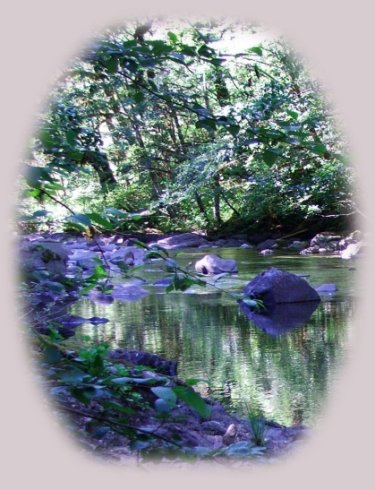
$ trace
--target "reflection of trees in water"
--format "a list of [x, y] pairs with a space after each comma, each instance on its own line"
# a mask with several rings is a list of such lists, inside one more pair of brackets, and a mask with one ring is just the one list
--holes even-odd
[[306, 324], [278, 337], [272, 337], [257, 329], [239, 310], [237, 304], [225, 302], [217, 295], [170, 294], [166, 295], [150, 295], [140, 302], [128, 303], [115, 302], [110, 305], [99, 305], [84, 301], [78, 311], [78, 305], [73, 313], [87, 317], [94, 316], [106, 316], [111, 322], [101, 326], [83, 325], [77, 334], [89, 335], [95, 341], [109, 341], [113, 347], [122, 347], [149, 351], [171, 359], [179, 360], [179, 376], [184, 377], [201, 377], [211, 379], [210, 393], [221, 398], [228, 407], [245, 412], [247, 406], [260, 409], [266, 415], [282, 423], [288, 424], [304, 421], [310, 423], [323, 402], [336, 367], [343, 355], [348, 325], [352, 316], [352, 305], [350, 301], [333, 302], [323, 302]]

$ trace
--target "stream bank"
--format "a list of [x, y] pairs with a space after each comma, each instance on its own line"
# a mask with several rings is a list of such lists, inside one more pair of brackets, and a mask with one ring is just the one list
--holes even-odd
[[[306, 432], [305, 425], [298, 423], [288, 426], [282, 424], [264, 420], [265, 448], [259, 451], [259, 446], [254, 445], [253, 434], [249, 422], [228, 412], [223, 405], [204, 395], [205, 403], [212, 408], [209, 419], [202, 418], [190, 407], [182, 402], [171, 411], [172, 421], [160, 421], [160, 414], [153, 407], [156, 400], [152, 397], [148, 400], [149, 406], [146, 410], [137, 410], [137, 416], [131, 421], [139, 428], [145, 428], [150, 432], [171, 439], [180, 438], [184, 447], [189, 449], [191, 455], [201, 457], [207, 456], [213, 452], [223, 451], [215, 457], [229, 456], [244, 457], [254, 456], [259, 457], [278, 455], [292, 447], [298, 438]], [[91, 261], [97, 254], [98, 244], [81, 239], [66, 237], [47, 236], [42, 238], [33, 236], [31, 242], [39, 248], [43, 241], [45, 246], [38, 250], [42, 254], [48, 251], [47, 256], [39, 262], [29, 255], [29, 269], [34, 271], [39, 268], [40, 273], [47, 263], [53, 276], [44, 279], [44, 290], [35, 291], [29, 300], [39, 312], [47, 307], [50, 314], [49, 319], [59, 320], [67, 314], [69, 305], [74, 305], [79, 296], [75, 287], [59, 289], [56, 275], [62, 274], [68, 270], [72, 273], [72, 267], [81, 267], [86, 278], [92, 273]], [[96, 450], [101, 451], [109, 457], [121, 458], [132, 453], [130, 441], [127, 437], [121, 436], [107, 429], [101, 438], [88, 436], [88, 445]], [[100, 411], [96, 403], [87, 406], [69, 398], [67, 393], [60, 392], [65, 408], [79, 410], [73, 416], [74, 425], [85, 438], [89, 432], [85, 427], [90, 427]], [[135, 247], [130, 243], [116, 243], [124, 237], [105, 237], [99, 244], [103, 253], [108, 252], [107, 260], [112, 256], [115, 260], [111, 263], [112, 270], [117, 271], [116, 255], [121, 247]], [[228, 429], [233, 425], [237, 428], [233, 440], [228, 445], [222, 441]], [[172, 377], [165, 381], [169, 387], [182, 382]], [[132, 259], [134, 266], [138, 260], [142, 261], [141, 255], [133, 254]], [[58, 247], [67, 243], [67, 251], [65, 257]], [[146, 370], [137, 374], [138, 377], [149, 376]], [[129, 303], [128, 297], [123, 304], [136, 305], [137, 303]], [[37, 323], [41, 328], [43, 321], [39, 318]], [[167, 448], [159, 448], [159, 455]], [[75, 329], [70, 329], [74, 339]], [[246, 250], [242, 243], [238, 248]], [[59, 309], [60, 319], [55, 315]], [[133, 265], [128, 264], [131, 270]]]

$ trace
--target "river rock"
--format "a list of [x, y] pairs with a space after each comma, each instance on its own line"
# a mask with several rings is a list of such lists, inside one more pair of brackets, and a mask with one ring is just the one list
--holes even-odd
[[357, 256], [360, 251], [362, 247], [362, 242], [357, 242], [359, 243], [352, 243], [348, 244], [346, 248], [340, 252], [340, 254], [341, 258], [346, 260], [351, 259]]
[[294, 240], [293, 242], [289, 244], [287, 248], [290, 250], [296, 251], [300, 251], [304, 249], [306, 247], [307, 243], [304, 241]]
[[208, 243], [206, 239], [202, 236], [195, 233], [183, 233], [185, 234], [174, 235], [156, 242], [158, 245], [166, 249], [173, 249], [193, 247], [198, 247], [202, 245], [207, 245]]
[[243, 291], [244, 295], [252, 299], [261, 299], [267, 308], [271, 308], [274, 304], [313, 301], [320, 301], [319, 294], [308, 284], [306, 280], [294, 274], [272, 267], [258, 275], [246, 285]]
[[214, 245], [225, 248], [238, 247], [239, 247], [243, 244], [243, 240], [238, 239], [234, 238], [230, 238], [226, 239], [223, 238], [216, 240], [213, 242], [213, 246]]
[[275, 254], [274, 253], [274, 251], [270, 249], [264, 249], [259, 252], [259, 255], [266, 256]]
[[150, 291], [147, 291], [139, 285], [144, 282], [136, 279], [125, 283], [116, 285], [113, 289], [111, 293], [114, 299], [122, 301], [136, 301], [141, 299], [148, 295]]
[[333, 293], [337, 291], [337, 287], [336, 284], [332, 283], [325, 283], [315, 288], [315, 290], [319, 293]]
[[270, 249], [276, 246], [276, 240], [274, 239], [268, 239], [264, 241], [263, 241], [256, 246], [257, 250], [261, 251], [266, 249]]
[[338, 243], [342, 238], [342, 236], [328, 232], [323, 232], [316, 235], [311, 239], [310, 243], [310, 247], [317, 246], [320, 248], [333, 248], [337, 249]]
[[129, 266], [136, 266], [144, 264], [145, 254], [145, 250], [134, 246], [124, 246], [112, 251], [104, 252], [104, 256], [106, 259], [114, 264], [123, 263]]
[[84, 318], [79, 316], [73, 315], [68, 315], [63, 317], [59, 320], [56, 320], [64, 327], [77, 327], [88, 321]]
[[109, 319], [102, 317], [95, 317], [95, 316], [88, 319], [89, 322], [95, 325], [102, 324], [109, 322]]
[[226, 272], [233, 273], [238, 273], [236, 261], [231, 259], [223, 259], [216, 255], [205, 255], [204, 257], [195, 263], [195, 270], [197, 273], [208, 274], [218, 274]]
[[177, 372], [177, 362], [175, 361], [167, 360], [159, 356], [147, 352], [139, 351], [130, 351], [123, 349], [117, 349], [110, 352], [108, 357], [113, 360], [121, 361], [127, 363], [131, 365], [141, 365], [153, 368], [158, 372], [164, 374], [162, 373], [172, 376], [176, 376]]
[[59, 275], [64, 275], [66, 270], [68, 258], [68, 251], [62, 243], [56, 241], [39, 239], [40, 240], [28, 241], [23, 241], [20, 249], [23, 270], [27, 272], [33, 272], [36, 270], [47, 270], [49, 273]]

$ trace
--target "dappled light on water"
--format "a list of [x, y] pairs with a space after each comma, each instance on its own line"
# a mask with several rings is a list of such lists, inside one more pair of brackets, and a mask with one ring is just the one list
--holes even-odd
[[[345, 354], [353, 313], [353, 273], [341, 259], [333, 257], [305, 257], [283, 254], [261, 259], [254, 251], [235, 249], [222, 249], [221, 256], [236, 258], [239, 264], [239, 274], [223, 278], [221, 285], [229, 291], [240, 291], [246, 282], [271, 264], [292, 272], [307, 274], [310, 284], [317, 285], [335, 279], [338, 289], [335, 294], [324, 297], [320, 304], [312, 303], [308, 312], [299, 310], [295, 319], [299, 321], [290, 327], [263, 331], [257, 324], [256, 317], [250, 320], [241, 310], [236, 301], [212, 288], [190, 289], [186, 293], [176, 292], [166, 294], [164, 288], [148, 287], [150, 294], [137, 302], [114, 301], [110, 306], [83, 299], [72, 307], [71, 313], [88, 318], [93, 316], [109, 318], [109, 323], [102, 325], [84, 324], [76, 330], [76, 337], [69, 342], [88, 342], [82, 338], [88, 335], [93, 343], [107, 341], [114, 348], [123, 348], [147, 351], [178, 361], [178, 373], [181, 378], [200, 377], [209, 380], [209, 387], [201, 386], [202, 394], [212, 396], [222, 401], [229, 410], [246, 414], [249, 407], [260, 409], [266, 417], [287, 425], [301, 422], [311, 425], [317, 418], [336, 376], [336, 370]], [[143, 276], [151, 283], [162, 274], [156, 261], [154, 267], [148, 267]], [[200, 254], [196, 249], [179, 254], [179, 261], [186, 264]]]

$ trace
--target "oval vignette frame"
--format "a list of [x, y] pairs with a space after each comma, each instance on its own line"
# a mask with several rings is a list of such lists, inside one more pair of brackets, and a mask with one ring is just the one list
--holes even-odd
[[[338, 383], [337, 396], [336, 403], [331, 400], [324, 416], [325, 420], [322, 423], [317, 435], [301, 449], [300, 455], [294, 454], [290, 461], [284, 461], [269, 472], [268, 477], [264, 478], [260, 471], [256, 477], [265, 482], [272, 478], [285, 478], [286, 475], [293, 478], [296, 484], [302, 481], [303, 475], [298, 472], [312, 470], [316, 464], [321, 464], [324, 471], [328, 471], [326, 478], [334, 480], [338, 483], [337, 477], [342, 479], [342, 483], [349, 483], [350, 480], [359, 482], [355, 477], [356, 471], [361, 471], [362, 478], [366, 477], [364, 473], [366, 462], [370, 462], [369, 457], [364, 454], [367, 450], [361, 444], [371, 441], [370, 432], [366, 438], [361, 433], [363, 429], [367, 430], [363, 423], [363, 419], [370, 420], [370, 402], [371, 394], [363, 387], [366, 382], [366, 376], [364, 376], [364, 381], [361, 385], [355, 386], [356, 376], [353, 371], [354, 368], [359, 369], [360, 374], [365, 374], [364, 370], [367, 366], [368, 362], [365, 354], [369, 352], [369, 346], [364, 339], [364, 337], [368, 338], [369, 332], [369, 318], [365, 319], [363, 324], [363, 319], [365, 315], [370, 313], [368, 303], [361, 305], [361, 310], [360, 315], [357, 315], [356, 326], [360, 324], [365, 325], [365, 330], [358, 331], [358, 338], [353, 341], [350, 351], [353, 355], [353, 359], [349, 359], [346, 366], [341, 367], [343, 380]], [[37, 481], [37, 477], [41, 469], [38, 465], [37, 451], [33, 452], [36, 443], [39, 451], [43, 454], [43, 458], [45, 466], [45, 472], [44, 476], [46, 484], [53, 474], [57, 474], [61, 468], [61, 461], [63, 461], [64, 472], [61, 476], [57, 487], [63, 488], [63, 483], [67, 484], [75, 471], [81, 472], [79, 476], [83, 481], [85, 476], [90, 480], [96, 485], [110, 478], [114, 481], [120, 481], [125, 475], [121, 472], [116, 472], [113, 467], [110, 475], [110, 468], [105, 468], [98, 464], [97, 469], [88, 461], [84, 462], [85, 458], [81, 458], [76, 452], [74, 448], [70, 447], [70, 442], [64, 447], [64, 442], [60, 439], [62, 431], [51, 429], [51, 420], [48, 420], [49, 427], [46, 427], [45, 421], [45, 417], [48, 411], [41, 407], [41, 399], [40, 394], [35, 393], [35, 386], [26, 386], [25, 383], [34, 382], [30, 373], [29, 374], [30, 366], [21, 358], [24, 354], [23, 350], [18, 343], [20, 339], [19, 335], [15, 335], [11, 332], [11, 337], [7, 340], [13, 347], [13, 359], [7, 351], [4, 357], [14, 369], [15, 360], [24, 366], [20, 365], [15, 371], [16, 378], [23, 388], [16, 399], [21, 406], [24, 402], [25, 395], [30, 398], [30, 411], [26, 416], [26, 421], [17, 420], [17, 415], [22, 412], [17, 408], [17, 402], [14, 406], [14, 410], [10, 410], [8, 414], [9, 419], [14, 427], [21, 428], [21, 433], [29, 435], [23, 439], [17, 435], [15, 439], [12, 431], [8, 431], [7, 436], [8, 453], [12, 453], [11, 463], [8, 467], [8, 477], [20, 482], [22, 477], [25, 482]], [[365, 130], [362, 135], [358, 134], [358, 130], [351, 129], [349, 124], [349, 129], [347, 132], [353, 151], [354, 158], [361, 163], [361, 168], [357, 166], [360, 174], [362, 173], [360, 181], [366, 202], [365, 208], [367, 213], [371, 218], [370, 199], [371, 190], [369, 183], [365, 181], [363, 173], [365, 169], [366, 157], [369, 158], [369, 148], [358, 149], [358, 147], [370, 133]], [[40, 70], [37, 84], [32, 88], [30, 85], [26, 98], [21, 99], [21, 114], [25, 114], [27, 110], [35, 113], [35, 101], [35, 93], [39, 98], [41, 95], [41, 89], [44, 93], [48, 93], [49, 87], [46, 87], [45, 80], [48, 79], [50, 83], [54, 76], [49, 68], [44, 71]], [[21, 130], [28, 133], [21, 142], [20, 136], [10, 138], [10, 156], [9, 161], [14, 162], [17, 153], [18, 159], [27, 138], [30, 134], [30, 128], [25, 128], [25, 120], [21, 125]], [[283, 25], [282, 17], [277, 21], [275, 13], [271, 20], [267, 18], [267, 13], [263, 11], [263, 14], [260, 7], [257, 12], [257, 18], [261, 19], [261, 23], [269, 26], [271, 31], [273, 26], [278, 27]], [[345, 438], [340, 433], [339, 420], [342, 424], [345, 416], [346, 421], [350, 420], [350, 414], [354, 414], [361, 419], [356, 421], [361, 427], [346, 426], [345, 431], [347, 435]], [[358, 395], [361, 393], [361, 386], [363, 395], [361, 401], [350, 405], [350, 397], [346, 394], [343, 385], [346, 378], [351, 391]], [[35, 4], [36, 3], [40, 6], [44, 2], [34, 2], [34, 10], [33, 29], [38, 29], [38, 17], [41, 12]], [[62, 36], [61, 29], [56, 29], [55, 40], [51, 42], [52, 54], [55, 47], [59, 45], [60, 36]], [[328, 10], [327, 6], [323, 7], [325, 3], [321, 2], [322, 11], [325, 10], [325, 15], [333, 19], [339, 10]], [[11, 112], [9, 118], [5, 117], [5, 130], [8, 131], [15, 127]], [[306, 483], [312, 487], [313, 483], [317, 483], [320, 477], [313, 472]], [[8, 264], [4, 265], [9, 278], [9, 283], [13, 284], [14, 278], [12, 278], [13, 270]], [[353, 14], [354, 7], [350, 7], [346, 14], [344, 26], [352, 22], [349, 14]], [[44, 17], [39, 18], [40, 26], [43, 26], [43, 22], [49, 22], [53, 25], [51, 18], [44, 11]], [[112, 15], [116, 12], [115, 5], [118, 6], [121, 2], [108, 2], [107, 8], [112, 10]], [[6, 199], [4, 208], [8, 211], [13, 212], [9, 207], [9, 203], [14, 197], [14, 190], [12, 195]], [[24, 465], [25, 470], [23, 475], [14, 473], [18, 464]], [[61, 61], [62, 49], [60, 52], [60, 62], [54, 61], [54, 68], [64, 66], [66, 59]], [[344, 110], [343, 122], [345, 123], [351, 111], [351, 105]], [[14, 326], [15, 317], [11, 309], [7, 313], [10, 318], [9, 325]], [[7, 177], [14, 181], [14, 169], [9, 169], [9, 165], [6, 169], [8, 173]], [[347, 90], [350, 83], [345, 84], [341, 81], [336, 82], [337, 86]], [[96, 21], [99, 26], [104, 27], [110, 23], [103, 19]], [[364, 281], [364, 285], [370, 286], [370, 281], [368, 275], [364, 278], [362, 273], [361, 281]], [[336, 445], [334, 449], [335, 454], [332, 460], [332, 452], [329, 446], [336, 440]], [[28, 18], [23, 20], [24, 24], [20, 20], [20, 26], [27, 30]], [[357, 25], [357, 37], [363, 40], [363, 33]], [[84, 17], [84, 11], [79, 12], [77, 6], [76, 15], [82, 20]], [[363, 103], [364, 113], [362, 120], [366, 121], [366, 110], [369, 106]], [[322, 37], [327, 34], [325, 30], [328, 26], [328, 20], [321, 31]], [[297, 14], [297, 21], [303, 21], [303, 11]], [[335, 31], [339, 38], [343, 40], [343, 29], [340, 31]], [[347, 437], [350, 441], [344, 452], [343, 444]], [[328, 72], [329, 84], [332, 85], [332, 72]], [[358, 94], [359, 100], [364, 100], [364, 96], [361, 90]], [[134, 474], [138, 481], [145, 480], [138, 474]], [[12, 256], [12, 251], [8, 242], [7, 243], [9, 249], [5, 251]], [[8, 391], [12, 384], [12, 380], [7, 380], [7, 385]], [[27, 116], [27, 122], [33, 119], [33, 113]], [[20, 85], [14, 84], [13, 89], [14, 94]], [[63, 457], [59, 462], [56, 457], [60, 452]], [[347, 49], [347, 53], [355, 54], [356, 50]], [[341, 73], [339, 68], [343, 71], [342, 65], [339, 65], [336, 75]], [[342, 95], [342, 101], [339, 96], [338, 105], [343, 102], [344, 95]], [[251, 10], [242, 6], [243, 12], [250, 13], [246, 10]], [[343, 411], [340, 406], [349, 402]], [[120, 13], [119, 9], [117, 16], [124, 16], [125, 12]], [[25, 41], [20, 35], [21, 47]], [[311, 37], [307, 37], [307, 44], [311, 43]], [[202, 469], [202, 482], [206, 480]], [[96, 9], [96, 16], [101, 13], [100, 9]], [[338, 418], [335, 422], [335, 416], [333, 412], [338, 413]], [[365, 227], [365, 231], [371, 231], [370, 226]], [[360, 470], [355, 469], [356, 464], [360, 464]], [[289, 482], [288, 488], [293, 488], [293, 483]], [[42, 33], [46, 34], [43, 27], [39, 27]], [[285, 1], [284, 3], [289, 5], [295, 2]], [[341, 22], [342, 21], [344, 13], [339, 14]], [[287, 484], [287, 480], [282, 480], [278, 482]], [[362, 453], [360, 458], [356, 457], [358, 452]], [[363, 23], [364, 21], [366, 11], [363, 11]], [[365, 57], [363, 53], [361, 59], [364, 63]], [[368, 126], [370, 128], [370, 119], [367, 118]], [[329, 462], [329, 466], [323, 464], [324, 461]], [[318, 76], [323, 75], [321, 71], [318, 71]], [[72, 54], [72, 50], [68, 54], [69, 59]], [[314, 58], [311, 63], [314, 65], [316, 60]], [[357, 86], [357, 90], [361, 89], [362, 85]], [[78, 22], [74, 27], [78, 30]], [[53, 28], [47, 34], [51, 35]], [[4, 295], [9, 294], [9, 288]], [[87, 471], [92, 473], [87, 477]], [[310, 21], [314, 21], [313, 14]], [[171, 473], [171, 477], [178, 476]], [[371, 139], [366, 142], [368, 146]], [[14, 189], [11, 184], [10, 191]], [[358, 111], [353, 113], [358, 116]], [[357, 413], [360, 409], [361, 416]], [[36, 43], [36, 50], [38, 47], [38, 43]], [[369, 47], [367, 55], [370, 54]], [[88, 38], [85, 31], [85, 38]], [[324, 76], [320, 77], [324, 81]], [[30, 90], [35, 90], [31, 94]], [[28, 103], [24, 102], [28, 98]], [[11, 111], [11, 106], [7, 108]], [[317, 5], [314, 6], [318, 11]], [[349, 459], [350, 452], [352, 457]], [[37, 66], [41, 65], [40, 61]], [[353, 81], [350, 77], [349, 81]], [[12, 447], [12, 451], [8, 450]], [[188, 487], [188, 480], [186, 484]], [[345, 41], [343, 43], [345, 47]], [[21, 48], [17, 47], [21, 51]]]

